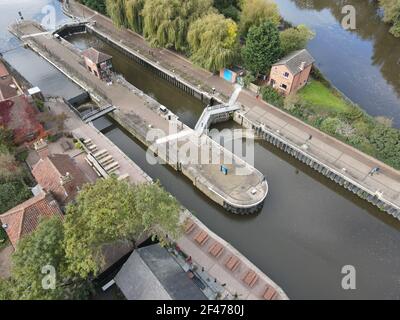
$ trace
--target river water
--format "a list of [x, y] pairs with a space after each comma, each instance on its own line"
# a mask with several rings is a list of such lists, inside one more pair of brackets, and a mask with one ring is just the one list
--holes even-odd
[[[276, 0], [282, 16], [288, 21], [296, 25], [303, 23], [307, 25], [316, 33], [316, 37], [309, 43], [308, 48], [316, 60], [316, 64], [327, 78], [341, 91], [353, 101], [358, 104], [371, 115], [378, 116], [383, 115], [393, 119], [395, 127], [400, 127], [400, 39], [394, 37], [388, 32], [389, 26], [381, 21], [380, 12], [374, 0]], [[356, 30], [344, 30], [340, 24], [344, 16], [341, 12], [343, 5], [353, 5], [356, 10]]]
[[[367, 203], [350, 194], [305, 166], [263, 142], [257, 141], [255, 147], [255, 165], [267, 178], [271, 189], [262, 212], [255, 216], [241, 217], [226, 213], [223, 209], [216, 205], [193, 187], [190, 181], [169, 168], [161, 165], [151, 165], [146, 161], [144, 148], [118, 126], [109, 126], [109, 119], [102, 118], [96, 121], [95, 126], [101, 129], [105, 128], [105, 134], [152, 177], [159, 180], [184, 205], [201, 219], [208, 227], [231, 243], [284, 289], [292, 299], [355, 298], [400, 298], [400, 223]], [[203, 107], [201, 103], [151, 73], [143, 67], [135, 64], [100, 41], [83, 35], [71, 40], [81, 47], [95, 45], [114, 55], [114, 67], [136, 86], [157, 99], [180, 116], [183, 121], [189, 125], [194, 125]], [[344, 291], [341, 286], [342, 275], [341, 270], [344, 265], [353, 265], [357, 270], [356, 290]], [[224, 123], [219, 128], [236, 127], [231, 123]], [[20, 3], [28, 1], [16, 1]]]

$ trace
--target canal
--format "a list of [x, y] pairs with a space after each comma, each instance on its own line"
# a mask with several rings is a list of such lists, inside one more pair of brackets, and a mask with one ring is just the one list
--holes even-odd
[[[284, 154], [262, 141], [257, 141], [255, 147], [255, 166], [266, 175], [270, 186], [270, 191], [262, 211], [257, 216], [243, 217], [231, 215], [205, 197], [191, 185], [190, 181], [163, 165], [150, 165], [146, 160], [144, 147], [119, 127], [105, 118], [96, 121], [95, 126], [100, 129], [104, 129], [105, 134], [152, 177], [159, 180], [180, 202], [195, 214], [211, 229], [232, 244], [284, 289], [291, 299], [355, 298], [400, 299], [400, 293], [400, 222], [391, 218], [374, 207], [347, 192], [302, 164]], [[114, 52], [114, 66], [126, 79], [145, 92], [151, 95], [180, 116], [183, 121], [189, 125], [193, 126], [204, 107], [201, 103], [151, 73], [145, 68]], [[344, 265], [353, 265], [357, 272], [357, 290], [344, 291], [341, 286], [342, 275], [341, 270]], [[99, 46], [110, 53], [114, 50], [97, 39], [83, 36], [71, 39], [81, 48], [91, 45]], [[219, 128], [236, 128], [234, 123], [224, 123]], [[21, 63], [30, 64], [29, 60], [21, 60]], [[0, 0], [0, 9], [5, 2]]]

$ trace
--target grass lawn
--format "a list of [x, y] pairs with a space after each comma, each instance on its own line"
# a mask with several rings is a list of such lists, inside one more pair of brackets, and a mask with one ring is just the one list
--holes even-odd
[[298, 92], [301, 99], [311, 106], [316, 112], [321, 111], [335, 112], [339, 113], [346, 112], [350, 107], [343, 98], [338, 96], [329, 88], [320, 82], [316, 80], [311, 80], [311, 82]]

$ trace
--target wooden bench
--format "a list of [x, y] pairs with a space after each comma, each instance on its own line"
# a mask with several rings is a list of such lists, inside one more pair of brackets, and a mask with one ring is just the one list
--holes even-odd
[[258, 280], [259, 277], [258, 276], [255, 271], [249, 270], [245, 275], [242, 280], [246, 283], [245, 284], [249, 286], [249, 287], [253, 287]]
[[209, 238], [209, 236], [206, 231], [203, 231], [203, 230], [199, 232], [194, 239], [200, 246], [202, 246], [206, 243]]
[[272, 300], [276, 298], [277, 294], [276, 290], [272, 287], [271, 286], [267, 286], [267, 287], [264, 293], [263, 298], [266, 300]]
[[208, 252], [213, 256], [216, 258], [218, 258], [222, 253], [224, 249], [222, 245], [220, 243], [216, 242], [209, 248]]
[[191, 220], [189, 219], [186, 223], [184, 227], [184, 230], [185, 234], [189, 234], [196, 228], [196, 224]]
[[233, 272], [234, 271], [237, 269], [240, 264], [240, 260], [236, 257], [237, 256], [231, 255], [227, 260], [225, 264], [226, 267]]

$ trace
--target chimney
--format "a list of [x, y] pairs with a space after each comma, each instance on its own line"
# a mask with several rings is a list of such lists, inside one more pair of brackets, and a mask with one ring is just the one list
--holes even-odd
[[306, 64], [307, 63], [303, 61], [302, 63], [301, 61], [300, 70], [303, 71], [304, 69]]
[[68, 173], [67, 171], [65, 175], [60, 177], [60, 184], [63, 186], [72, 181], [72, 177], [69, 172]]
[[37, 152], [40, 158], [43, 159], [47, 158], [49, 155], [49, 151], [47, 142], [43, 139], [40, 139], [34, 143], [34, 148]]

